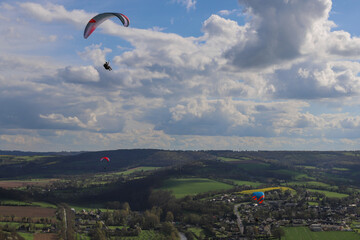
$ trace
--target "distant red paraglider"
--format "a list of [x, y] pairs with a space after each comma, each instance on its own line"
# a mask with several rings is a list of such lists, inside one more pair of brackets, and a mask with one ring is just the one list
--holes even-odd
[[108, 162], [110, 162], [110, 158], [106, 157], [103, 157], [99, 160], [101, 161], [106, 160]]

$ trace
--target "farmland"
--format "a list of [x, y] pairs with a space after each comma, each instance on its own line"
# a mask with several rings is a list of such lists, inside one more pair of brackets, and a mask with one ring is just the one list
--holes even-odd
[[33, 240], [57, 240], [58, 238], [59, 237], [55, 234], [43, 233], [36, 233], [35, 235], [34, 233], [34, 237]]
[[155, 170], [160, 168], [158, 167], [148, 167], [143, 166], [134, 168], [121, 172], [117, 173], [120, 174], [128, 175], [131, 174], [135, 172], [144, 171], [150, 171]]
[[308, 229], [310, 228], [304, 227], [287, 227], [283, 228], [285, 232], [285, 237], [282, 237], [281, 240], [338, 240], [342, 239], [351, 240], [358, 240], [360, 239], [359, 235], [353, 232], [338, 232], [334, 231], [326, 232], [313, 232]]
[[2, 218], [7, 217], [14, 215], [16, 219], [17, 218], [27, 217], [36, 218], [51, 218], [55, 217], [55, 214], [56, 210], [52, 208], [47, 208], [28, 206], [0, 206], [0, 215]]
[[59, 179], [33, 179], [29, 180], [8, 180], [0, 181], [0, 187], [3, 188], [7, 189], [14, 188], [23, 188], [29, 186], [38, 186], [43, 187], [54, 182], [58, 180]]

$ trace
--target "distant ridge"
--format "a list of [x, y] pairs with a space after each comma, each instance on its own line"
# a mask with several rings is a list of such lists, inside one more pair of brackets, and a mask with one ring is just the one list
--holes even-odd
[[83, 151], [77, 152], [69, 152], [65, 151], [57, 152], [35, 152], [29, 151], [11, 150], [0, 150], [0, 155], [5, 155], [24, 156], [66, 156], [75, 155], [81, 153], [83, 153]]

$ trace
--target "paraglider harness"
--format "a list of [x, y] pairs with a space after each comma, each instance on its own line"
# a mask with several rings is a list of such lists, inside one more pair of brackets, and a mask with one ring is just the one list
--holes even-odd
[[106, 61], [103, 66], [104, 66], [105, 69], [109, 71], [113, 70], [112, 69], [110, 66], [108, 61]]

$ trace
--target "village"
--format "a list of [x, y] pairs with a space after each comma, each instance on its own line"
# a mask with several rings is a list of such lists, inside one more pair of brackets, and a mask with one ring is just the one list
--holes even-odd
[[[278, 231], [282, 227], [307, 227], [312, 231], [316, 232], [323, 231], [354, 231], [360, 228], [360, 224], [351, 224], [360, 221], [359, 198], [354, 198], [351, 204], [340, 202], [336, 205], [332, 204], [331, 200], [324, 198], [318, 203], [314, 202], [315, 197], [308, 192], [306, 192], [303, 200], [297, 201], [300, 197], [286, 200], [271, 200], [265, 201], [261, 204], [253, 202], [246, 201], [243, 196], [228, 194], [224, 194], [208, 201], [215, 202], [238, 203], [234, 205], [234, 213], [237, 217], [237, 222], [231, 218], [219, 220], [233, 225], [237, 225], [237, 229], [242, 237], [269, 236], [275, 236], [274, 231]], [[275, 193], [276, 196], [282, 192], [275, 192], [269, 197], [272, 198]]]
[[[233, 211], [226, 214], [213, 216], [214, 220], [210, 225], [202, 221], [198, 221], [191, 220], [178, 222], [174, 219], [171, 223], [181, 232], [185, 232], [189, 229], [202, 229], [206, 231], [208, 235], [212, 233], [215, 239], [250, 239], [253, 237], [272, 237], [281, 235], [281, 227], [306, 227], [315, 232], [322, 231], [353, 231], [360, 228], [358, 224], [351, 224], [360, 221], [360, 216], [358, 207], [359, 199], [355, 198], [352, 203], [337, 204], [335, 206], [324, 198], [317, 205], [314, 201], [314, 196], [309, 195], [302, 201], [276, 200], [272, 200], [272, 195], [287, 194], [289, 193], [275, 192], [269, 195], [269, 200], [265, 201], [261, 204], [249, 201], [243, 196], [235, 194], [220, 194], [208, 200], [210, 203], [225, 204], [234, 206]], [[101, 227], [111, 236], [138, 236], [141, 231], [143, 226], [147, 225], [144, 222], [125, 227], [121, 226], [112, 226], [109, 222], [109, 213], [101, 210], [76, 210], [72, 208], [71, 210], [74, 214], [76, 233], [88, 235], [96, 228]], [[130, 218], [141, 214], [134, 212], [128, 215], [127, 220], [131, 222]], [[153, 229], [158, 229], [155, 225]]]

